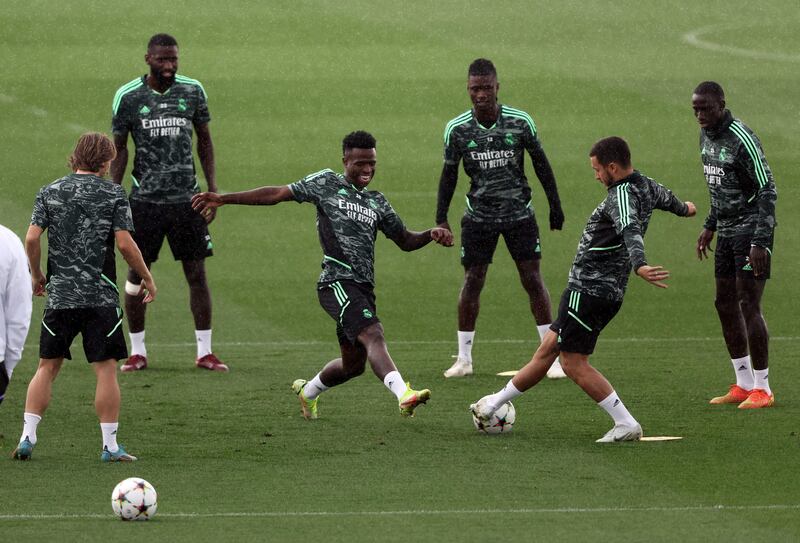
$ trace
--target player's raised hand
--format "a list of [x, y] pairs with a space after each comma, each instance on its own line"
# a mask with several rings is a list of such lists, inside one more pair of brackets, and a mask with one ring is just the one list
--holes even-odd
[[441, 227], [437, 227], [430, 230], [431, 239], [437, 243], [444, 246], [449, 247], [453, 246], [453, 235], [451, 231], [447, 229]]
[[638, 275], [650, 283], [661, 288], [668, 288], [668, 285], [662, 282], [669, 278], [670, 273], [661, 266], [651, 266], [645, 265], [640, 267], [636, 271], [637, 275]]
[[695, 216], [697, 211], [696, 207], [694, 203], [686, 200], [685, 204], [686, 204], [688, 209], [687, 212], [686, 217], [693, 217]]
[[215, 209], [223, 205], [222, 197], [218, 194], [213, 192], [204, 192], [196, 194], [192, 197], [192, 208], [196, 211], [202, 214], [207, 221], [210, 222], [207, 215], [208, 211], [215, 213]]
[[703, 260], [704, 258], [708, 258], [707, 251], [711, 251], [710, 246], [712, 239], [713, 241], [714, 231], [704, 228], [701, 232], [699, 236], [697, 241], [696, 252], [699, 260]]

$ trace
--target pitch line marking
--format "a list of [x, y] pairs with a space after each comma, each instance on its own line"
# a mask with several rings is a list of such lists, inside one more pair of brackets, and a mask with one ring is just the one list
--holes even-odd
[[[513, 514], [526, 515], [549, 514], [596, 514], [619, 513], [684, 512], [754, 511], [761, 510], [800, 510], [800, 504], [740, 505], [718, 505], [682, 506], [621, 507], [575, 508], [571, 507], [557, 508], [476, 509], [432, 510], [347, 511], [342, 512], [330, 511], [311, 511], [307, 512], [287, 511], [196, 513], [173, 513], [159, 512], [156, 518], [282, 518], [305, 517], [355, 517], [472, 515], [493, 514]], [[112, 517], [112, 513], [100, 514], [0, 514], [0, 520], [64, 520], [87, 519], [106, 519]]]
[[[215, 346], [229, 346], [233, 347], [240, 346], [251, 347], [268, 346], [280, 347], [285, 346], [306, 346], [327, 345], [332, 342], [325, 340], [279, 340], [273, 341], [214, 342]], [[601, 342], [616, 343], [654, 343], [663, 342], [670, 343], [722, 341], [721, 337], [663, 338], [643, 337], [609, 338], [600, 340]], [[388, 340], [389, 345], [447, 345], [455, 342], [451, 340]], [[489, 339], [481, 340], [481, 343], [492, 344], [514, 344], [539, 343], [533, 339], [509, 339]], [[148, 346], [159, 347], [178, 347], [195, 346], [197, 342], [169, 342], [161, 343], [148, 343]], [[795, 341], [800, 340], [800, 336], [778, 336], [769, 338], [773, 341]]]
[[[276, 340], [272, 341], [215, 341], [214, 345], [218, 347], [285, 347], [308, 346], [328, 346], [332, 342], [328, 340]], [[722, 337], [675, 337], [671, 338], [637, 337], [611, 338], [601, 339], [601, 342], [612, 343], [668, 343], [705, 342], [722, 342]], [[389, 345], [448, 345], [456, 342], [450, 340], [389, 340]], [[534, 339], [519, 339], [508, 338], [504, 339], [489, 339], [481, 340], [481, 344], [516, 344], [539, 343]], [[196, 342], [147, 342], [148, 347], [173, 348], [179, 348], [195, 346]], [[771, 341], [800, 341], [800, 336], [775, 336], [770, 338]], [[38, 348], [38, 343], [28, 342], [24, 347], [29, 349]]]
[[749, 49], [725, 45], [702, 39], [701, 36], [715, 30], [720, 30], [724, 28], [736, 28], [731, 25], [714, 25], [700, 28], [687, 33], [682, 36], [682, 41], [698, 48], [716, 52], [720, 52], [738, 56], [762, 60], [770, 60], [788, 62], [800, 62], [800, 54], [787, 54], [753, 50]]

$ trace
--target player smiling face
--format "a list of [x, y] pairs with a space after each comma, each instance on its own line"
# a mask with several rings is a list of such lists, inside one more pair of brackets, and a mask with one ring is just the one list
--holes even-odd
[[346, 178], [353, 184], [360, 189], [366, 187], [370, 182], [374, 176], [376, 168], [376, 152], [375, 148], [366, 149], [356, 147], [345, 150], [343, 158], [344, 169]]
[[174, 82], [178, 67], [178, 46], [168, 46], [154, 45], [149, 48], [145, 58], [146, 63], [150, 66], [150, 75], [161, 88], [168, 88]]

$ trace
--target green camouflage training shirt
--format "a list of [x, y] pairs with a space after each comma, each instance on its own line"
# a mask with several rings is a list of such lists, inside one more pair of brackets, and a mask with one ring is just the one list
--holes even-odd
[[512, 222], [533, 216], [531, 200], [531, 190], [524, 172], [524, 154], [526, 150], [536, 156], [544, 154], [537, 136], [536, 126], [532, 118], [526, 112], [501, 104], [497, 121], [492, 127], [482, 127], [471, 109], [447, 123], [444, 133], [444, 163], [450, 165], [457, 165], [462, 160], [465, 172], [471, 179], [469, 192], [466, 196], [466, 215], [475, 221], [490, 222]]
[[317, 225], [320, 243], [323, 251], [322, 271], [318, 283], [325, 283], [345, 279], [374, 285], [374, 248], [378, 229], [390, 239], [394, 239], [406, 230], [403, 223], [383, 194], [377, 191], [359, 190], [341, 174], [327, 169], [311, 174], [289, 186], [296, 202], [311, 202], [317, 207]]
[[47, 274], [47, 308], [57, 309], [119, 306], [119, 294], [116, 285], [116, 273], [114, 243], [114, 233], [119, 230], [134, 231], [129, 204], [123, 188], [108, 180], [89, 174], [71, 174], [43, 187], [35, 197], [31, 223], [45, 229], [48, 235]]
[[135, 154], [132, 176], [131, 198], [152, 203], [174, 203], [189, 202], [193, 194], [199, 191], [192, 152], [193, 126], [209, 123], [210, 118], [205, 91], [199, 82], [181, 75], [176, 75], [174, 84], [162, 95], [147, 85], [145, 75], [121, 87], [116, 93], [113, 103], [112, 132], [116, 135], [131, 134], [135, 145]]
[[701, 129], [700, 138], [701, 159], [710, 195], [710, 211], [704, 225], [707, 229], [718, 232], [719, 237], [750, 236], [752, 244], [770, 248], [774, 229], [776, 225], [775, 206], [777, 195], [772, 173], [764, 155], [759, 139], [748, 127], [726, 110], [721, 124], [713, 129]]
[[637, 269], [646, 263], [643, 241], [653, 210], [658, 209], [668, 211], [676, 215], [685, 216], [688, 211], [687, 205], [674, 196], [671, 191], [635, 170], [631, 175], [609, 186], [607, 197], [592, 213], [582, 234], [570, 274], [567, 287], [571, 290], [614, 301], [622, 301], [631, 269]]

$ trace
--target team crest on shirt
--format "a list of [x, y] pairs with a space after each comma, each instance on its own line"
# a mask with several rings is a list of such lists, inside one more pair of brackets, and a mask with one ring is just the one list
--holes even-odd
[[187, 109], [187, 104], [185, 99], [183, 98], [179, 98], [178, 101], [178, 106], [177, 106], [180, 111], [186, 111]]
[[369, 200], [368, 203], [371, 208], [377, 211], [378, 207], [377, 203], [373, 200]]
[[505, 143], [510, 146], [513, 146], [516, 142], [516, 141], [513, 134], [509, 133], [505, 135]]

